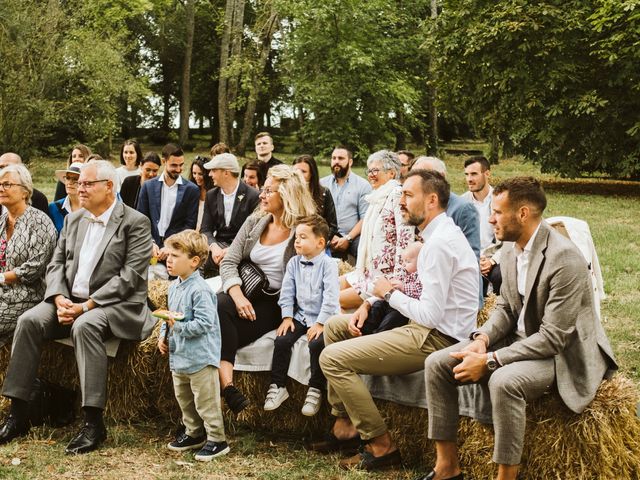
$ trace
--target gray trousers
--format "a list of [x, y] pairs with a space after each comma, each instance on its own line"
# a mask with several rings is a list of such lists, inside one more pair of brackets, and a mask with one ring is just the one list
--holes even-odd
[[[539, 397], [551, 388], [555, 379], [555, 369], [553, 357], [547, 359], [519, 361], [500, 367], [480, 381], [485, 398], [490, 398], [492, 411], [495, 439], [493, 461], [498, 464], [513, 465], [520, 464], [523, 446], [526, 422], [526, 403]], [[460, 361], [451, 357], [448, 353], [459, 351], [471, 341], [464, 341], [445, 349], [432, 353], [425, 361], [426, 394], [429, 416], [428, 437], [433, 440], [456, 441], [459, 415], [458, 406], [458, 387], [462, 384], [454, 379], [453, 369]]]
[[78, 317], [71, 326], [63, 326], [58, 323], [55, 304], [42, 302], [19, 317], [13, 339], [11, 356], [7, 370], [2, 392], [4, 396], [28, 401], [34, 381], [38, 372], [43, 344], [48, 340], [63, 338], [71, 336], [74, 345], [82, 395], [82, 406], [95, 407], [104, 409], [106, 404], [107, 366], [107, 357], [104, 341], [112, 336], [108, 324], [107, 318], [102, 309], [96, 308]]

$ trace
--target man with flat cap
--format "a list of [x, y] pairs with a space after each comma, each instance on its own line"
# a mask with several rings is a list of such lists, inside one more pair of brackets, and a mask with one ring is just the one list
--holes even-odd
[[215, 187], [208, 192], [206, 196], [201, 230], [207, 237], [210, 247], [210, 255], [205, 267], [205, 276], [217, 275], [218, 266], [222, 260], [229, 246], [247, 217], [256, 209], [259, 199], [258, 191], [240, 181], [240, 168], [236, 157], [230, 153], [222, 153], [214, 157], [203, 166], [209, 171], [209, 175], [213, 180]]

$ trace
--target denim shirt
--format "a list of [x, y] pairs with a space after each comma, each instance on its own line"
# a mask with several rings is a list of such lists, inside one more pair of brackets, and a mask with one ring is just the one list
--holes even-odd
[[[219, 367], [221, 351], [221, 336], [217, 306], [217, 299], [215, 294], [196, 270], [186, 280], [182, 281], [178, 278], [170, 284], [168, 296], [168, 310], [182, 312], [185, 316], [182, 321], [176, 321], [169, 335], [169, 363], [171, 371], [182, 374], [196, 373], [208, 365]], [[168, 324], [163, 323], [159, 336], [163, 336]]]

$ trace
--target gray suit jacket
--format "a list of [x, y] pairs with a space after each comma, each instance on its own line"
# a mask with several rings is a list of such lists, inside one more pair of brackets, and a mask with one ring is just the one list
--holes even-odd
[[505, 247], [501, 261], [503, 282], [497, 308], [493, 312], [489, 320], [479, 330], [489, 336], [491, 346], [515, 333], [520, 312], [524, 308], [524, 321], [527, 338], [497, 350], [500, 361], [504, 364], [525, 360], [531, 360], [554, 357], [555, 362], [557, 389], [566, 406], [576, 413], [582, 412], [594, 397], [603, 377], [611, 375], [617, 367], [611, 347], [596, 314], [588, 269], [584, 258], [572, 242], [556, 232], [543, 220], [532, 247], [523, 306], [517, 288], [516, 254], [514, 247]]
[[[109, 220], [101, 243], [98, 248], [97, 261], [89, 282], [90, 297], [106, 314], [110, 328], [115, 337], [133, 340], [138, 340], [148, 337], [156, 323], [147, 306], [147, 272], [152, 252], [152, 244], [149, 218], [118, 201]], [[89, 222], [86, 218], [89, 214], [85, 209], [81, 209], [66, 216], [52, 260], [47, 269], [46, 277], [47, 287], [44, 300], [52, 303], [55, 297], [60, 294], [70, 299], [74, 279], [78, 269], [78, 260]]]

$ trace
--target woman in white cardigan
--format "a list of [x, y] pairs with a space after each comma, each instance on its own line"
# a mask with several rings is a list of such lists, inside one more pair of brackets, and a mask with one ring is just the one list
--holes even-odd
[[392, 277], [401, 282], [405, 281], [407, 275], [400, 260], [401, 253], [414, 239], [414, 228], [403, 224], [400, 207], [401, 185], [399, 180], [401, 164], [396, 153], [385, 150], [381, 150], [370, 155], [367, 161], [367, 176], [374, 190], [365, 197], [369, 205], [363, 221], [357, 255], [356, 269], [340, 279], [340, 305], [343, 310], [350, 310], [358, 307], [370, 294], [374, 279], [380, 275]]
[[[300, 173], [288, 165], [277, 165], [270, 169], [260, 196], [260, 210], [248, 217], [233, 241], [220, 265], [223, 292], [218, 294], [218, 309], [222, 338], [222, 348], [219, 375], [224, 398], [230, 409], [238, 413], [250, 403], [233, 384], [233, 367], [237, 350], [251, 343], [278, 326], [282, 320], [278, 303], [279, 291], [287, 262], [294, 254], [294, 237], [295, 225], [300, 218], [316, 212], [315, 204]], [[238, 270], [239, 263], [248, 258], [264, 272], [269, 281], [270, 295], [259, 294], [251, 300], [246, 298], [241, 288], [242, 282]]]

